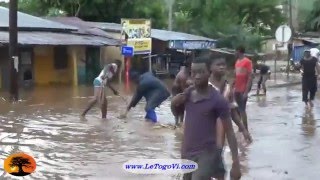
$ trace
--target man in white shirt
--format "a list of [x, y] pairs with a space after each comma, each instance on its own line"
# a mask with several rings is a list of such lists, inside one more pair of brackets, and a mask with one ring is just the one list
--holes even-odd
[[310, 51], [311, 56], [317, 58], [319, 62], [320, 50], [316, 48], [311, 48]]

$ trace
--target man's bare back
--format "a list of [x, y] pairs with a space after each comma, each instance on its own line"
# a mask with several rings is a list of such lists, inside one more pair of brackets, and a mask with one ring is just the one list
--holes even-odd
[[[189, 70], [188, 71], [187, 67], [183, 66], [180, 70], [176, 76], [175, 80], [173, 84], [172, 91], [172, 95], [174, 96], [178, 94], [183, 92], [190, 84], [188, 81], [190, 79]], [[176, 109], [176, 108], [171, 107], [172, 112], [175, 117], [175, 122], [177, 126], [179, 124], [179, 122], [183, 122], [184, 116], [184, 108], [182, 105], [181, 108]]]
[[187, 81], [189, 77], [189, 72], [186, 67], [182, 67], [176, 76], [175, 80], [173, 84], [173, 88], [176, 88], [178, 92], [173, 92], [174, 95], [178, 93], [184, 92], [182, 91], [188, 87], [187, 85]]

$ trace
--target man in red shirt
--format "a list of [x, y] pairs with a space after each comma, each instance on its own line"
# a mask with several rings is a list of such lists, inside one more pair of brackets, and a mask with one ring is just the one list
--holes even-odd
[[235, 94], [234, 94], [236, 102], [237, 102], [243, 122], [247, 130], [248, 130], [247, 116], [246, 111], [246, 105], [248, 97], [248, 94], [251, 89], [252, 81], [252, 61], [248, 58], [244, 56], [245, 51], [244, 47], [241, 46], [236, 49], [236, 53], [235, 55], [237, 59], [235, 66], [235, 75], [234, 90]]

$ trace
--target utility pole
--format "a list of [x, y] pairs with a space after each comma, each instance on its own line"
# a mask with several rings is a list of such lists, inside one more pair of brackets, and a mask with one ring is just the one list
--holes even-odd
[[174, 2], [176, 0], [166, 0], [166, 1], [168, 8], [168, 30], [171, 31], [172, 31], [172, 22], [173, 24], [172, 19], [173, 8]]
[[294, 50], [293, 43], [293, 38], [295, 34], [294, 27], [293, 29], [292, 14], [292, 0], [288, 0], [289, 12], [289, 25], [292, 32], [292, 35], [289, 41], [288, 48], [287, 46], [288, 50], [287, 69], [287, 77], [289, 77], [290, 65], [290, 57], [291, 59], [293, 48]]
[[9, 54], [10, 74], [10, 99], [14, 101], [18, 101], [18, 46], [18, 40], [17, 33], [18, 35], [17, 20], [17, 13], [18, 5], [17, 0], [10, 0], [9, 5]]

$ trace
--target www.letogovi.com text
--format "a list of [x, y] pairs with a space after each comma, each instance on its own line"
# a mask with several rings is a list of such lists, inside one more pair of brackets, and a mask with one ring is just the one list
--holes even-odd
[[164, 170], [186, 170], [195, 169], [196, 167], [196, 165], [186, 165], [175, 163], [177, 164], [165, 164], [167, 165], [159, 164], [148, 164], [148, 163], [144, 165], [126, 165], [125, 168], [129, 170], [130, 169], [143, 169]]

